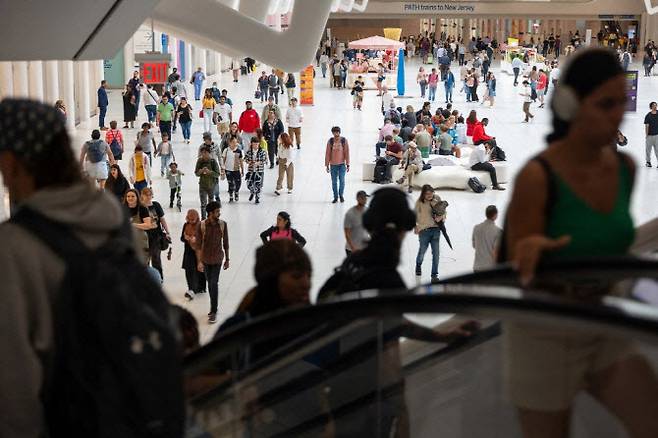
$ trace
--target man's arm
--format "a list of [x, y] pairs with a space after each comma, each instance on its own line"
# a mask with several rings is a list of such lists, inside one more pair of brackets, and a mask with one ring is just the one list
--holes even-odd
[[225, 254], [224, 269], [228, 269], [229, 265], [230, 258], [229, 255], [229, 240], [228, 227], [226, 222], [224, 222], [224, 231], [222, 235], [223, 246], [224, 254]]

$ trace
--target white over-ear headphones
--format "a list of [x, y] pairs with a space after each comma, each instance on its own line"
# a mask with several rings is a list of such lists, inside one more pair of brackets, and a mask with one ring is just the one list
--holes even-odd
[[579, 109], [580, 105], [580, 101], [574, 89], [568, 85], [558, 84], [554, 90], [551, 102], [551, 107], [559, 119], [568, 122], [572, 121]]

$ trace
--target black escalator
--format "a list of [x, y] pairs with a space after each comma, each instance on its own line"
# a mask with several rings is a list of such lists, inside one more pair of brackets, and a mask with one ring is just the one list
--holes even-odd
[[[658, 264], [620, 260], [577, 267], [560, 265], [545, 270], [538, 280], [539, 290], [523, 291], [514, 286], [514, 273], [502, 270], [489, 275], [489, 282], [480, 274], [451, 280], [442, 285], [396, 292], [363, 291], [326, 304], [280, 312], [230, 330], [186, 359], [186, 384], [188, 391], [188, 437], [522, 437], [522, 423], [532, 431], [533, 423], [519, 414], [519, 407], [536, 412], [550, 412], [562, 406], [571, 406], [571, 437], [613, 438], [629, 436], [623, 424], [590, 395], [607, 384], [608, 371], [638, 363], [646, 366], [633, 383], [619, 391], [629, 404], [641, 402], [633, 421], [643, 417], [641, 410], [657, 406], [658, 332]], [[624, 391], [637, 385], [639, 389], [627, 395]], [[480, 327], [473, 331], [475, 319]]]

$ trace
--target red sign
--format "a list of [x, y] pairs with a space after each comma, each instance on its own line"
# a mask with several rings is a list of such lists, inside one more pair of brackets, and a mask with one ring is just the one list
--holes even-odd
[[149, 84], [164, 84], [167, 79], [169, 62], [145, 62], [140, 64], [140, 74], [142, 79], [144, 83]]

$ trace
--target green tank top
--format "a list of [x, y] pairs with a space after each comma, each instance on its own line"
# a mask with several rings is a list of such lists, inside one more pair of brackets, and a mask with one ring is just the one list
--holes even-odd
[[[549, 258], [563, 258], [597, 256], [613, 256], [627, 254], [635, 236], [634, 225], [629, 211], [632, 188], [632, 176], [626, 162], [620, 157], [618, 194], [612, 211], [608, 213], [602, 213], [592, 209], [586, 202], [573, 192], [571, 188], [557, 175], [552, 170], [546, 161], [541, 158], [537, 159], [547, 171], [553, 192], [552, 203], [547, 203], [549, 210], [547, 220], [546, 235], [552, 238], [557, 238], [564, 235], [571, 235], [571, 241], [569, 245], [560, 250], [550, 253]], [[551, 196], [549, 190], [549, 201]]]

